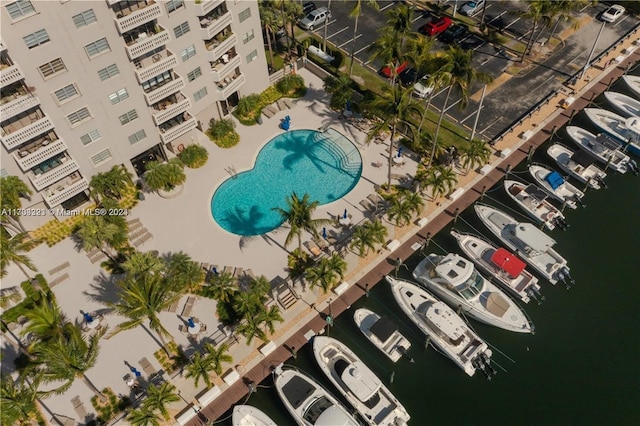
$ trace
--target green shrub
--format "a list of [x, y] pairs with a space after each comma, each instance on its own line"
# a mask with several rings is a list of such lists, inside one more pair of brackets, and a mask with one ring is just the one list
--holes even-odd
[[234, 146], [239, 142], [240, 138], [235, 130], [233, 121], [229, 119], [223, 119], [219, 120], [211, 119], [209, 128], [206, 133], [210, 139], [214, 141], [216, 145], [222, 148], [229, 148]]
[[275, 102], [282, 97], [282, 93], [274, 86], [270, 86], [260, 94], [261, 105], [265, 106]]
[[193, 144], [186, 147], [178, 156], [184, 165], [188, 167], [193, 169], [201, 167], [207, 162], [208, 156], [208, 152], [205, 148], [197, 144]]
[[251, 94], [247, 96], [240, 99], [238, 103], [236, 111], [238, 115], [245, 117], [255, 112], [255, 110], [259, 108], [261, 99], [259, 94]]
[[290, 74], [285, 76], [285, 77], [276, 83], [276, 88], [282, 95], [287, 96], [302, 97], [306, 92], [306, 88], [304, 83], [304, 79], [298, 75], [294, 75]]
[[170, 191], [176, 186], [183, 184], [186, 180], [186, 175], [184, 174], [182, 162], [178, 158], [174, 158], [164, 163], [160, 163], [156, 161], [150, 161], [146, 166], [147, 170], [145, 173], [144, 178], [148, 186], [154, 190], [162, 190]]

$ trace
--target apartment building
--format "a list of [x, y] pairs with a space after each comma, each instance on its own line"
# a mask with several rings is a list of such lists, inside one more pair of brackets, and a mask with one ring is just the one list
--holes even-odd
[[207, 128], [210, 119], [227, 116], [241, 97], [264, 90], [269, 83], [257, 2], [237, 0], [139, 0], [48, 1], [19, 0], [1, 2], [0, 80], [1, 88], [0, 116], [1, 120], [2, 175], [17, 175], [34, 188], [29, 204], [72, 209], [87, 201], [89, 181], [94, 174], [108, 170], [116, 164], [123, 164], [137, 176], [143, 175], [147, 161], [167, 159], [197, 139], [198, 132]]

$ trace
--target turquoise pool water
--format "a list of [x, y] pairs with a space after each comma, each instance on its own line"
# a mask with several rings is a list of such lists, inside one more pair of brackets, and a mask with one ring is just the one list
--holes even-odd
[[287, 132], [277, 136], [265, 145], [258, 154], [254, 168], [229, 178], [221, 184], [212, 197], [211, 209], [214, 220], [225, 230], [238, 235], [247, 236], [264, 234], [280, 226], [283, 222], [279, 213], [272, 209], [276, 207], [286, 208], [286, 198], [294, 192], [300, 197], [308, 193], [311, 200], [326, 204], [341, 198], [355, 186], [361, 176], [362, 168], [362, 159], [358, 150], [354, 144], [340, 133], [332, 129], [322, 132], [307, 130], [296, 130]]

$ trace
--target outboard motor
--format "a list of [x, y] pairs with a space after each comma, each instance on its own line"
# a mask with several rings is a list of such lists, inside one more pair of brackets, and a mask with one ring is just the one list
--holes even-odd
[[538, 304], [539, 305], [541, 304], [541, 300], [538, 299], [538, 295], [534, 292], [532, 288], [531, 287], [526, 290], [526, 294], [532, 299], [536, 301]]
[[568, 224], [563, 218], [559, 217], [555, 217], [554, 220], [555, 225], [564, 231], [566, 231], [569, 226]]
[[491, 366], [490, 361], [487, 355], [484, 352], [480, 354], [480, 356], [481, 362], [485, 365], [488, 370], [490, 370], [493, 375], [497, 375], [497, 371]]
[[601, 176], [597, 175], [595, 178], [596, 181], [605, 189], [609, 188], [608, 187], [604, 180]]
[[573, 198], [578, 205], [583, 208], [586, 207], [586, 204], [584, 204], [581, 198], [577, 195], [576, 194]]
[[541, 301], [543, 301], [545, 300], [545, 296], [541, 294], [538, 288], [534, 287], [529, 287], [529, 289], [531, 293], [536, 295]]
[[562, 269], [558, 271], [558, 277], [564, 282], [568, 289], [569, 288], [576, 282], [571, 278], [569, 270], [565, 267], [562, 268]]
[[637, 164], [634, 159], [629, 159], [629, 160], [627, 163], [627, 167], [634, 175], [638, 175], [640, 172], [640, 170]]
[[476, 370], [481, 370], [484, 375], [485, 375], [486, 379], [491, 380], [491, 375], [487, 369], [485, 364], [483, 363], [481, 358], [478, 356], [472, 360], [472, 364]]

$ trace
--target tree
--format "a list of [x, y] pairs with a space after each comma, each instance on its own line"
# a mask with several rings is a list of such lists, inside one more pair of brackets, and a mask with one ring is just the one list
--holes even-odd
[[84, 251], [90, 251], [95, 248], [99, 249], [102, 253], [106, 255], [112, 262], [117, 263], [117, 261], [106, 248], [108, 247], [117, 250], [123, 247], [127, 241], [127, 236], [126, 229], [113, 223], [108, 222], [107, 216], [86, 216], [80, 223], [76, 235], [80, 238]]
[[132, 174], [126, 169], [124, 165], [115, 165], [107, 172], [97, 174], [92, 177], [89, 186], [90, 194], [98, 204], [103, 198], [110, 198], [115, 200], [120, 199], [126, 190], [132, 183]]
[[164, 275], [166, 265], [163, 259], [159, 257], [153, 252], [142, 252], [136, 251], [129, 256], [122, 264], [121, 266], [127, 279], [131, 281], [143, 281], [150, 277], [154, 276], [156, 277]]
[[254, 337], [257, 337], [264, 342], [268, 341], [266, 333], [260, 328], [260, 322], [252, 317], [249, 317], [237, 327], [237, 332], [243, 335], [247, 340], [247, 344], [251, 344]]
[[347, 262], [340, 256], [334, 253], [331, 257], [328, 258], [328, 262], [331, 270], [335, 271], [342, 281], [344, 279], [344, 275], [347, 270]]
[[394, 87], [397, 77], [397, 70], [402, 61], [407, 57], [404, 40], [404, 35], [394, 32], [390, 27], [386, 26], [381, 28], [380, 35], [369, 48], [372, 52], [370, 56], [370, 62], [380, 60], [391, 69], [391, 76], [390, 85]]
[[339, 72], [338, 76], [330, 75], [325, 78], [323, 87], [325, 91], [331, 95], [330, 106], [336, 110], [343, 110], [347, 103], [351, 101], [354, 90], [353, 89], [353, 81], [347, 76]]
[[2, 222], [8, 222], [18, 227], [21, 232], [27, 232], [20, 220], [20, 214], [19, 210], [22, 206], [21, 198], [26, 198], [32, 194], [31, 190], [18, 176], [8, 176], [0, 178], [0, 208], [2, 212], [1, 218]]
[[272, 44], [272, 36], [276, 31], [278, 20], [276, 16], [275, 11], [270, 7], [268, 2], [259, 2], [259, 9], [260, 19], [264, 29], [267, 41], [268, 48], [270, 61], [269, 64], [274, 69], [274, 58]]
[[201, 283], [204, 279], [204, 272], [200, 266], [190, 258], [190, 256], [182, 252], [171, 254], [165, 272], [165, 279], [169, 285], [173, 287], [175, 291], [181, 291], [185, 289], [194, 289], [196, 285]]
[[175, 386], [168, 382], [163, 382], [161, 385], [157, 386], [150, 384], [147, 389], [147, 396], [143, 403], [143, 409], [153, 412], [158, 412], [163, 416], [165, 420], [169, 420], [170, 416], [168, 411], [166, 405], [180, 400], [179, 396], [177, 395]]
[[213, 275], [211, 280], [210, 285], [203, 287], [202, 291], [205, 296], [214, 298], [217, 301], [221, 303], [229, 303], [234, 299], [234, 295], [238, 292], [237, 282], [233, 275], [227, 272], [222, 272]]
[[358, 24], [359, 17], [361, 13], [363, 4], [365, 4], [371, 7], [378, 12], [379, 6], [376, 0], [356, 0], [352, 2], [353, 8], [350, 13], [349, 17], [355, 20], [354, 25], [354, 29], [353, 36], [351, 44], [350, 63], [349, 73], [349, 77], [351, 77], [353, 73], [353, 67], [355, 55], [356, 47], [357, 34]]
[[37, 387], [37, 382], [34, 384], [28, 384], [25, 380], [21, 379], [14, 381], [10, 374], [3, 374], [0, 384], [0, 420], [3, 425], [30, 425], [39, 415], [36, 401], [38, 397]]
[[262, 298], [257, 293], [250, 291], [238, 291], [236, 294], [232, 303], [234, 311], [240, 316], [244, 318], [255, 317], [264, 307], [262, 304]]
[[[441, 127], [443, 118], [446, 111], [451, 92], [455, 87], [461, 98], [459, 106], [463, 109], [467, 106], [471, 85], [476, 81], [487, 83], [493, 79], [489, 74], [475, 70], [472, 61], [473, 50], [466, 51], [456, 44], [452, 44], [445, 52], [444, 56], [445, 62], [440, 71], [443, 75], [443, 79], [449, 84], [444, 104], [441, 110], [433, 139], [433, 141], [437, 141]], [[435, 154], [435, 144], [434, 142], [428, 164], [431, 165]]]
[[532, 47], [535, 34], [539, 24], [542, 24], [543, 28], [549, 25], [551, 21], [548, 14], [553, 7], [551, 0], [527, 0], [527, 9], [519, 14], [519, 18], [527, 18], [533, 20], [533, 25], [526, 45], [520, 60], [522, 62]]
[[377, 244], [383, 244], [388, 231], [378, 219], [373, 222], [369, 222], [356, 227], [354, 231], [350, 247], [358, 249], [358, 255], [362, 257], [368, 254], [369, 250], [375, 250]]
[[33, 271], [37, 271], [37, 269], [30, 260], [24, 253], [29, 251], [37, 245], [38, 241], [30, 239], [27, 233], [22, 233], [18, 234], [13, 237], [9, 237], [8, 233], [4, 229], [0, 229], [0, 277], [5, 277], [8, 273], [7, 269], [10, 263], [15, 264], [29, 280], [30, 276], [23, 267], [25, 267]]
[[411, 220], [413, 213], [410, 203], [407, 203], [403, 197], [394, 196], [389, 199], [389, 207], [387, 213], [390, 221], [395, 221], [396, 226], [403, 226], [409, 223]]
[[46, 300], [43, 292], [39, 303], [24, 312], [24, 314], [28, 321], [20, 333], [24, 336], [31, 334], [36, 338], [36, 342], [46, 342], [50, 340], [60, 339], [64, 337], [64, 326], [68, 321], [66, 317], [59, 307], [55, 300]]
[[421, 185], [424, 187], [430, 187], [432, 191], [432, 197], [434, 200], [440, 196], [445, 194], [451, 191], [457, 182], [457, 178], [454, 172], [448, 167], [437, 165], [439, 166], [432, 167], [424, 174], [417, 176], [421, 181]]
[[337, 262], [334, 258], [338, 256], [334, 255], [330, 258], [321, 258], [318, 264], [307, 269], [305, 273], [305, 277], [312, 287], [320, 286], [325, 294], [326, 293], [336, 286], [342, 277], [342, 275], [346, 269], [346, 262], [340, 258], [343, 263]]
[[160, 426], [159, 415], [143, 406], [139, 409], [134, 409], [130, 411], [127, 417], [128, 422], [133, 426]]
[[305, 194], [301, 199], [294, 191], [286, 200], [287, 208], [284, 209], [277, 207], [272, 210], [279, 212], [283, 220], [289, 224], [290, 230], [285, 240], [285, 246], [289, 245], [294, 237], [297, 237], [299, 250], [302, 251], [302, 232], [306, 231], [315, 237], [319, 238], [317, 228], [323, 225], [329, 223], [329, 219], [313, 219], [313, 214], [320, 203], [317, 201], [310, 202], [309, 198], [309, 194]]
[[421, 213], [424, 207], [424, 201], [422, 197], [417, 193], [413, 192], [409, 192], [404, 195], [404, 201], [408, 206], [409, 210], [413, 213], [417, 215]]
[[275, 322], [283, 322], [284, 320], [281, 314], [279, 308], [275, 304], [270, 307], [262, 310], [258, 313], [257, 318], [257, 322], [264, 325], [264, 330], [270, 332], [268, 333], [273, 334], [275, 330]]
[[170, 191], [175, 187], [183, 184], [186, 180], [186, 176], [183, 170], [183, 165], [178, 158], [174, 158], [164, 163], [160, 163], [156, 161], [150, 161], [146, 166], [146, 171], [144, 175], [145, 180], [151, 189], [156, 190], [161, 190]]
[[203, 380], [207, 388], [211, 388], [213, 384], [210, 373], [214, 370], [215, 367], [213, 358], [199, 352], [195, 352], [191, 359], [191, 361], [185, 368], [185, 377], [193, 379], [196, 388], [201, 380]]
[[459, 151], [463, 167], [465, 168], [465, 173], [468, 173], [471, 168], [481, 166], [490, 160], [491, 150], [484, 141], [478, 140], [471, 140], [468, 144], [464, 144], [459, 147]]
[[229, 364], [233, 362], [233, 358], [228, 352], [229, 347], [225, 344], [222, 344], [217, 348], [211, 344], [207, 343], [204, 348], [207, 353], [206, 357], [210, 358], [212, 369], [219, 377], [222, 373], [222, 365], [225, 363]]

